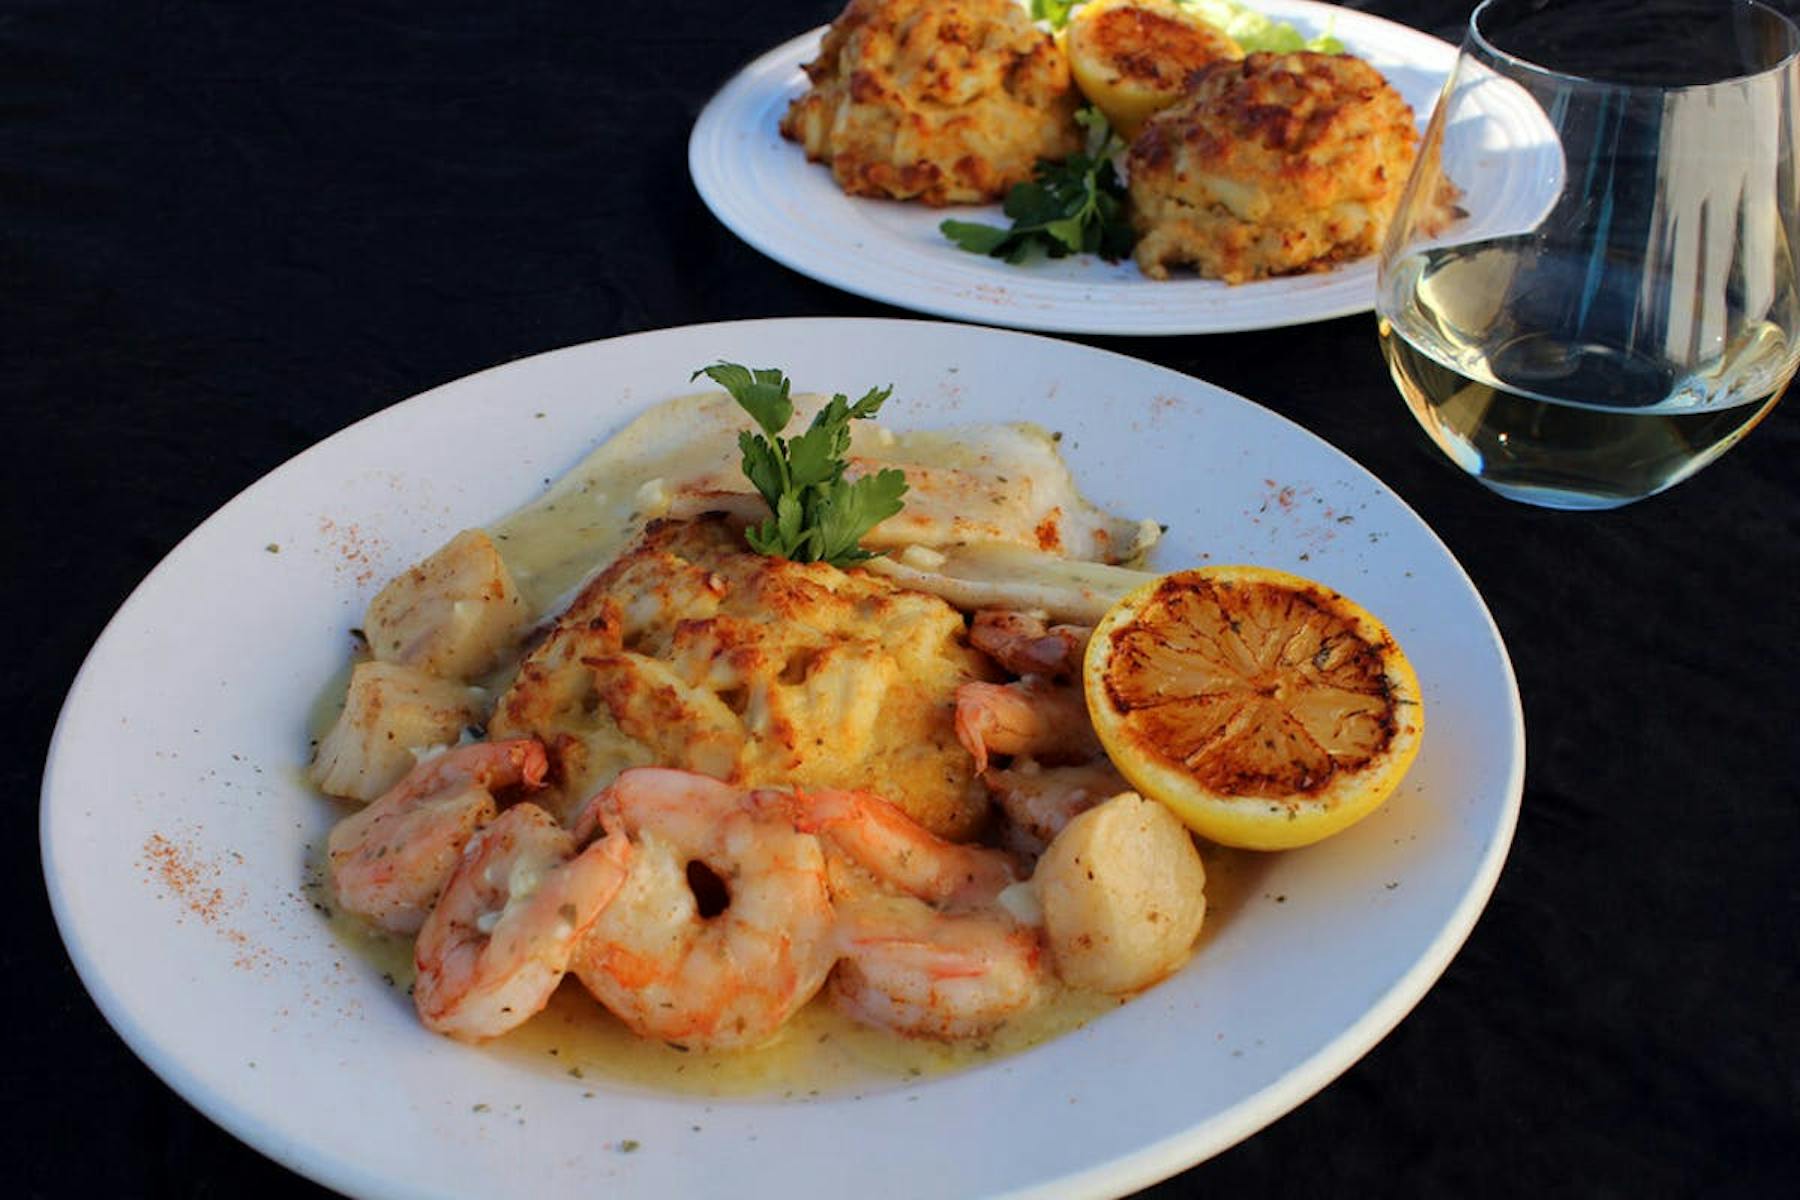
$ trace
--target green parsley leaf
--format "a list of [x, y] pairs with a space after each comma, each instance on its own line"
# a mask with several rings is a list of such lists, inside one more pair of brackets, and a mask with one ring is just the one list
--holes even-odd
[[820, 542], [820, 559], [841, 565], [872, 557], [870, 552], [862, 549], [858, 544], [864, 532], [901, 511], [907, 486], [904, 473], [896, 469], [888, 468], [859, 478], [824, 495], [816, 512], [815, 530]]
[[946, 219], [940, 225], [941, 232], [964, 250], [984, 255], [991, 254], [1003, 243], [1011, 238], [1011, 232], [1007, 229], [981, 223]]
[[1112, 262], [1129, 254], [1135, 238], [1125, 210], [1126, 190], [1110, 160], [1123, 146], [1099, 111], [1090, 106], [1077, 111], [1076, 118], [1087, 131], [1086, 148], [1059, 163], [1042, 160], [1036, 166], [1033, 180], [1013, 185], [1003, 202], [1003, 212], [1012, 222], [1010, 228], [953, 220], [940, 222], [940, 233], [964, 250], [1021, 263], [1040, 253], [1056, 259], [1072, 254], [1095, 253]]
[[1067, 24], [1072, 10], [1082, 0], [1031, 0], [1030, 9], [1030, 16], [1034, 20], [1047, 22], [1052, 30], [1059, 30]]
[[800, 562], [823, 561], [842, 567], [873, 556], [859, 545], [862, 537], [877, 524], [900, 511], [907, 486], [903, 471], [887, 469], [846, 481], [851, 421], [873, 418], [891, 394], [892, 388], [871, 389], [853, 404], [839, 393], [823, 406], [803, 433], [789, 440], [780, 436], [793, 414], [789, 380], [777, 369], [752, 370], [724, 361], [699, 371], [723, 386], [763, 429], [763, 435], [747, 430], [739, 434], [742, 470], [770, 507], [771, 516], [745, 530], [746, 542], [759, 553]]
[[793, 406], [789, 396], [790, 383], [778, 369], [751, 370], [736, 364], [722, 362], [695, 371], [689, 379], [697, 379], [702, 373], [724, 388], [753, 418], [769, 436], [776, 437], [793, 416]]
[[870, 419], [877, 415], [881, 407], [891, 396], [893, 390], [891, 385], [885, 388], [871, 389], [850, 408], [848, 414], [851, 419]]
[[792, 558], [798, 561], [805, 561], [794, 551], [809, 542], [809, 536], [802, 532], [803, 512], [801, 504], [792, 493], [783, 493], [773, 504], [774, 514], [759, 525], [746, 528], [746, 541], [759, 553], [770, 556]]
[[742, 456], [742, 470], [772, 509], [787, 487], [781, 463], [775, 450], [769, 442], [746, 430], [739, 434], [739, 445]]
[[1080, 253], [1083, 249], [1085, 237], [1083, 217], [1079, 215], [1046, 222], [1042, 228], [1045, 233], [1054, 238], [1072, 252]]
[[847, 400], [842, 396], [836, 396], [817, 415], [805, 433], [789, 441], [788, 448], [792, 486], [796, 489], [832, 483], [842, 476], [844, 468], [843, 456], [848, 453], [850, 440]]

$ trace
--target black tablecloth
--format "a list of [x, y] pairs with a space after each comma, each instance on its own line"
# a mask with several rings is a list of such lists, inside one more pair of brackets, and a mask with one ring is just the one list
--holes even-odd
[[[631, 331], [730, 318], [893, 313], [780, 268], [732, 236], [702, 206], [686, 176], [685, 136], [705, 100], [749, 57], [832, 16], [836, 0], [735, 4], [93, 2], [12, 0], [0, 6], [0, 390], [16, 457], [3, 476], [10, 730], [5, 789], [22, 813], [5, 876], [9, 911], [21, 920], [0, 943], [6, 1001], [5, 1192], [37, 1196], [313, 1195], [319, 1190], [220, 1132], [150, 1074], [107, 1027], [81, 987], [52, 926], [28, 818], [58, 706], [89, 645], [135, 584], [191, 527], [264, 472], [349, 422], [431, 386], [522, 355]], [[1485, 594], [1514, 658], [1528, 725], [1528, 771], [1518, 837], [1489, 909], [1439, 984], [1376, 1050], [1294, 1113], [1151, 1195], [1793, 1194], [1800, 1171], [1800, 807], [1795, 585], [1800, 579], [1800, 413], [1781, 405], [1742, 446], [1674, 492], [1616, 512], [1579, 516], [1510, 505], [1458, 474], [1418, 433], [1386, 377], [1368, 315], [1273, 332], [1159, 339], [1079, 339], [1159, 362], [1247, 395], [1314, 430], [1386, 480], [1437, 530]], [[1368, 6], [1454, 38], [1467, 9], [1459, 0], [1377, 0]]]

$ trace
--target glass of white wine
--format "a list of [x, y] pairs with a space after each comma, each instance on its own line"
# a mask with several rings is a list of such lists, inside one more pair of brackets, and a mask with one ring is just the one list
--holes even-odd
[[1381, 253], [1377, 312], [1384, 355], [1411, 411], [1438, 446], [1481, 483], [1512, 499], [1560, 509], [1609, 509], [1659, 492], [1692, 475], [1736, 443], [1773, 407], [1800, 363], [1800, 294], [1795, 252], [1800, 243], [1800, 32], [1784, 15], [1756, 0], [1671, 0], [1646, 9], [1636, 0], [1486, 0], [1474, 12]]

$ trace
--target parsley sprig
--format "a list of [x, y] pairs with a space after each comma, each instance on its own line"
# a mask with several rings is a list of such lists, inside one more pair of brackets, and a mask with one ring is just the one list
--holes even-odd
[[1113, 165], [1112, 156], [1124, 146], [1100, 112], [1091, 106], [1078, 110], [1075, 119], [1087, 129], [1086, 147], [1061, 162], [1039, 161], [1032, 180], [1012, 186], [1002, 208], [1012, 222], [1010, 228], [948, 219], [939, 224], [940, 231], [962, 249], [1020, 263], [1039, 250], [1056, 259], [1075, 253], [1096, 253], [1110, 262], [1130, 254], [1135, 237], [1125, 210], [1126, 190]]
[[703, 374], [725, 389], [764, 432], [743, 431], [738, 435], [744, 473], [769, 505], [772, 516], [746, 530], [746, 539], [756, 552], [800, 562], [823, 562], [842, 567], [874, 556], [858, 544], [868, 530], [901, 510], [907, 485], [903, 471], [889, 468], [846, 481], [851, 421], [873, 418], [893, 388], [872, 389], [854, 403], [838, 393], [817, 413], [806, 431], [790, 439], [780, 436], [794, 415], [790, 381], [778, 368], [753, 369], [722, 361], [694, 372], [693, 379]]

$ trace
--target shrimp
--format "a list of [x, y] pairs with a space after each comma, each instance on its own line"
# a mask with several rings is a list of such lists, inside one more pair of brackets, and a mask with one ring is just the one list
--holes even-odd
[[1027, 754], [1067, 761], [1086, 761], [1100, 752], [1080, 689], [1031, 677], [1007, 685], [973, 682], [959, 685], [956, 695], [955, 729], [960, 742], [975, 759], [978, 772], [986, 770], [990, 753]]
[[779, 809], [803, 832], [818, 834], [831, 850], [836, 850], [884, 884], [933, 904], [986, 904], [1019, 878], [1009, 857], [995, 850], [943, 840], [912, 820], [902, 810], [873, 793], [828, 789], [794, 794], [767, 792], [758, 795], [760, 805]]
[[1022, 612], [1002, 610], [983, 610], [975, 614], [969, 632], [970, 642], [1007, 670], [1021, 676], [1036, 675], [1057, 678], [1066, 678], [1078, 673], [1085, 648], [1092, 631], [1090, 627], [1068, 624], [1047, 627], [1040, 617]]
[[1006, 845], [1033, 856], [1041, 853], [1074, 817], [1113, 795], [1129, 790], [1130, 786], [1107, 759], [1103, 758], [1083, 765], [1043, 766], [1030, 759], [1017, 760], [1011, 768], [989, 768], [982, 778], [1007, 817]]
[[450, 876], [469, 838], [499, 811], [491, 790], [515, 786], [542, 788], [548, 768], [544, 748], [534, 739], [468, 744], [423, 762], [369, 806], [341, 820], [329, 834], [327, 849], [332, 887], [340, 906], [394, 933], [417, 932]]
[[607, 836], [576, 854], [577, 843], [546, 810], [532, 803], [519, 803], [475, 834], [419, 934], [415, 947], [414, 1005], [427, 1027], [465, 1041], [480, 1041], [506, 1033], [542, 1009], [566, 972], [576, 944], [622, 886], [630, 860], [630, 844], [621, 836]]
[[998, 908], [945, 913], [911, 896], [865, 896], [840, 904], [838, 934], [842, 956], [832, 977], [830, 995], [837, 1006], [853, 1018], [906, 1035], [950, 1040], [980, 1036], [1039, 1002], [1048, 993], [1041, 933]]
[[996, 850], [940, 840], [883, 799], [866, 792], [826, 790], [796, 794], [762, 793], [758, 801], [787, 811], [799, 829], [817, 832], [828, 848], [854, 865], [831, 872], [840, 958], [830, 984], [833, 1002], [855, 1019], [908, 1035], [948, 1039], [979, 1036], [1041, 999], [1045, 975], [1040, 934], [1001, 907], [1001, 894], [1018, 879], [1010, 857]]
[[575, 823], [578, 832], [599, 820], [610, 832], [628, 837], [634, 850], [626, 882], [577, 947], [571, 968], [592, 994], [636, 1033], [683, 1046], [726, 1049], [766, 1043], [821, 987], [835, 960], [834, 920], [820, 843], [752, 793], [691, 772], [660, 768], [632, 768], [590, 801]]

